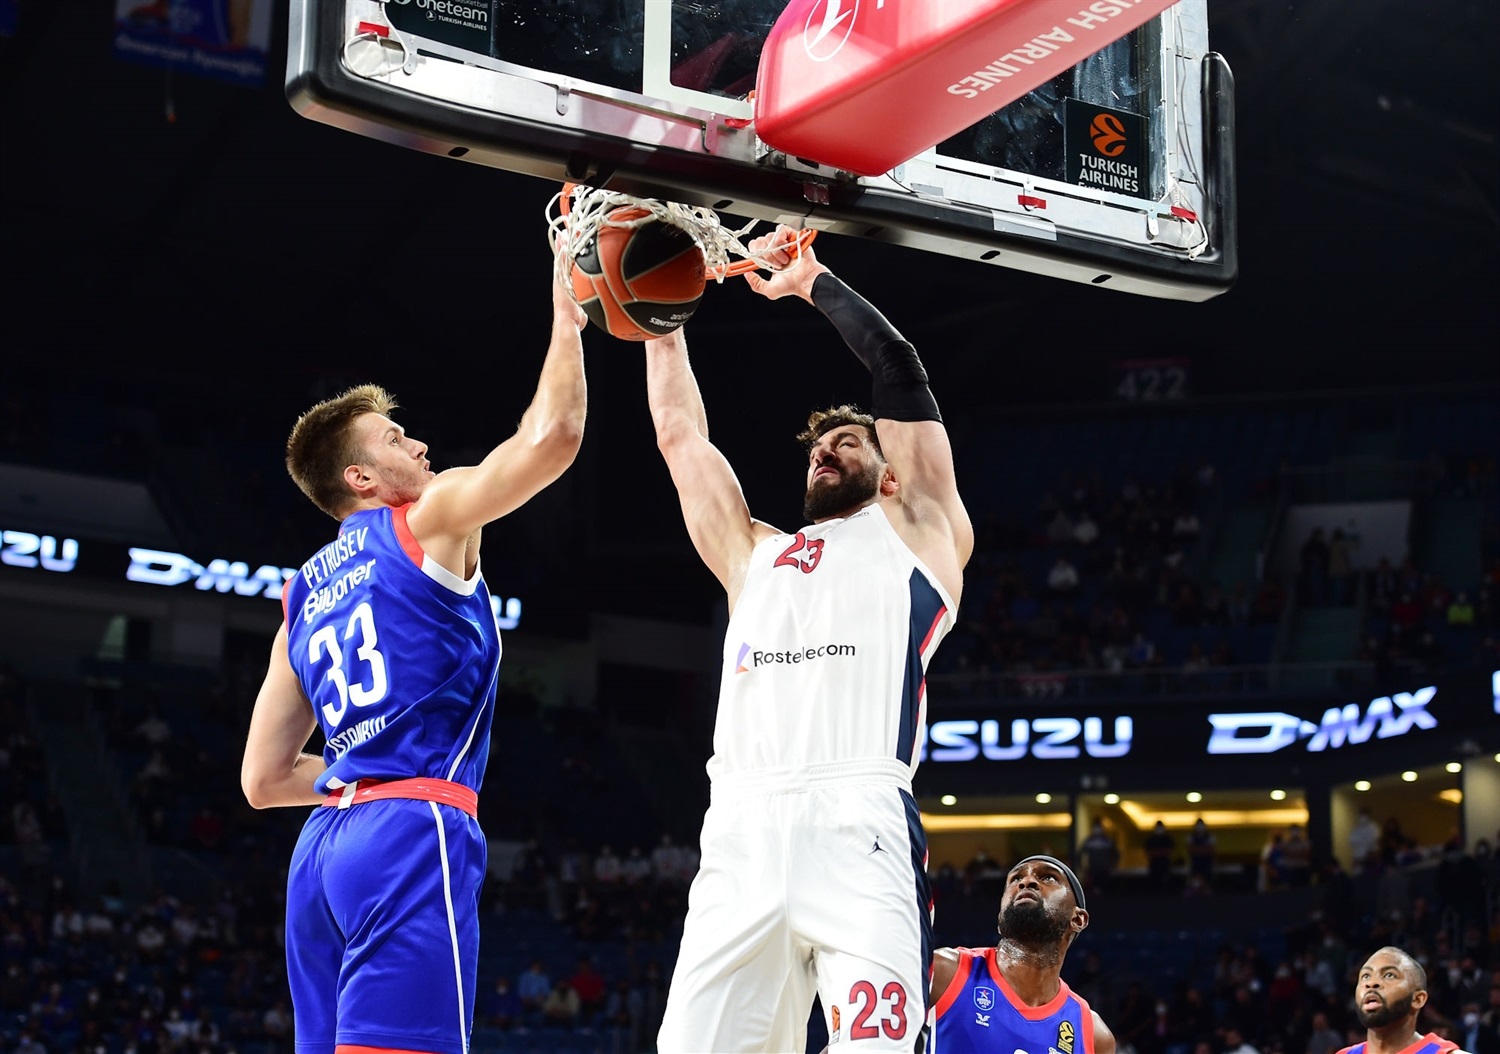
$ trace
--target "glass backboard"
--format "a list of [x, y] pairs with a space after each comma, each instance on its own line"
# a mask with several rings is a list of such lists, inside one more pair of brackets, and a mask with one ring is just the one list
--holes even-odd
[[[1233, 162], [1233, 79], [1224, 60], [1208, 49], [1208, 0], [1185, 0], [985, 118], [878, 176], [858, 176], [812, 158], [781, 154], [756, 136], [753, 97], [761, 50], [786, 0], [291, 0], [287, 90], [294, 108], [309, 118], [402, 146], [539, 177], [712, 208], [723, 214], [855, 236], [1149, 296], [1204, 301], [1230, 288], [1237, 274]], [[1090, 160], [1090, 142], [1104, 127], [1128, 132], [1132, 151], [1126, 162]], [[1068, 12], [1100, 7], [1085, 0], [1024, 0]], [[848, 6], [897, 0], [841, 0]]]

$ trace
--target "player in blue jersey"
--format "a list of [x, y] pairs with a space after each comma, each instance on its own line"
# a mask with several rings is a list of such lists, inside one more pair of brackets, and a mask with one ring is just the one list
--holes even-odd
[[1115, 1054], [1115, 1039], [1098, 1014], [1063, 982], [1059, 974], [1068, 948], [1089, 923], [1083, 888], [1069, 866], [1049, 856], [1033, 856], [1019, 862], [1009, 871], [1000, 904], [997, 945], [985, 949], [943, 948], [934, 953], [932, 976], [933, 1030], [929, 1054], [1013, 1054]]
[[[478, 946], [477, 903], [486, 863], [486, 843], [475, 813], [487, 758], [501, 647], [498, 627], [479, 564], [483, 525], [514, 511], [568, 469], [580, 446], [586, 403], [581, 336], [586, 316], [566, 292], [554, 287], [552, 335], [536, 392], [516, 431], [476, 465], [432, 473], [425, 446], [388, 417], [396, 403], [383, 389], [367, 384], [320, 403], [300, 417], [287, 443], [288, 471], [312, 502], [340, 522], [339, 535], [305, 562], [283, 591], [284, 616], [250, 723], [242, 770], [242, 787], [252, 807], [313, 806], [289, 866], [286, 931], [288, 976], [294, 1002], [297, 1054], [366, 1054], [371, 1051], [466, 1054], [473, 1018]], [[318, 727], [326, 744], [321, 756], [301, 752]]]
[[1342, 1049], [1338, 1054], [1443, 1054], [1452, 1051], [1464, 1054], [1456, 1044], [1433, 1033], [1422, 1034], [1417, 1032], [1417, 1022], [1428, 999], [1426, 972], [1408, 953], [1394, 946], [1386, 946], [1373, 953], [1364, 963], [1358, 975], [1355, 992], [1357, 1018], [1367, 1031], [1365, 1041]]

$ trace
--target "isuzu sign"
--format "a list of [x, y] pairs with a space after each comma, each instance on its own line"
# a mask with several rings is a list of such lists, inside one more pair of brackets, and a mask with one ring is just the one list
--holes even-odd
[[1068, 717], [1050, 717], [1027, 720], [1019, 718], [1008, 721], [1006, 741], [1002, 742], [1000, 720], [952, 720], [935, 722], [928, 727], [921, 760], [936, 762], [970, 761], [982, 757], [991, 761], [1014, 761], [1029, 755], [1038, 759], [1077, 758], [1084, 754], [1096, 758], [1118, 758], [1130, 753], [1134, 721], [1128, 716], [1120, 716], [1113, 719], [1113, 742], [1106, 742], [1104, 719], [1097, 717], [1079, 719]]
[[1372, 699], [1362, 715], [1358, 703], [1326, 709], [1319, 724], [1285, 712], [1262, 712], [1208, 715], [1212, 730], [1207, 749], [1208, 754], [1259, 754], [1276, 752], [1301, 740], [1307, 740], [1306, 750], [1318, 752], [1366, 742], [1372, 738], [1388, 739], [1403, 735], [1413, 729], [1435, 729], [1438, 720], [1425, 709], [1437, 693], [1436, 686], [1429, 686], [1410, 692]]

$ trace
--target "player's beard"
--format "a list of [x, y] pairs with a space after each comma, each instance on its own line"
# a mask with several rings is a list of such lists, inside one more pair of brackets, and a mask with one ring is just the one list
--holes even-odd
[[1408, 1016], [1412, 1010], [1412, 994], [1392, 1002], [1385, 1002], [1375, 1011], [1366, 1014], [1362, 1007], [1356, 1007], [1356, 1013], [1361, 1025], [1367, 1029], [1376, 1029], [1384, 1027]]
[[873, 461], [858, 473], [848, 474], [836, 466], [831, 466], [840, 475], [835, 482], [825, 483], [815, 479], [809, 483], [804, 500], [803, 516], [811, 523], [840, 515], [865, 504], [878, 494], [884, 467], [879, 461]]
[[1045, 904], [1039, 901], [1028, 900], [1020, 902], [1012, 901], [1002, 912], [999, 918], [999, 935], [1026, 947], [1042, 947], [1057, 944], [1067, 932], [1071, 918], [1060, 914], [1056, 915], [1049, 913]]

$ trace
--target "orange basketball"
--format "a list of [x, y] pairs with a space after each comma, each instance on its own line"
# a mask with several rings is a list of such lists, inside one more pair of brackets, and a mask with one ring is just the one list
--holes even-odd
[[[657, 219], [634, 228], [603, 225], [575, 259], [572, 274], [574, 295], [592, 322], [622, 340], [641, 341], [668, 334], [682, 326], [696, 310], [707, 282], [703, 252], [686, 231]], [[650, 215], [646, 209], [625, 206], [610, 212], [611, 219], [628, 220]]]

